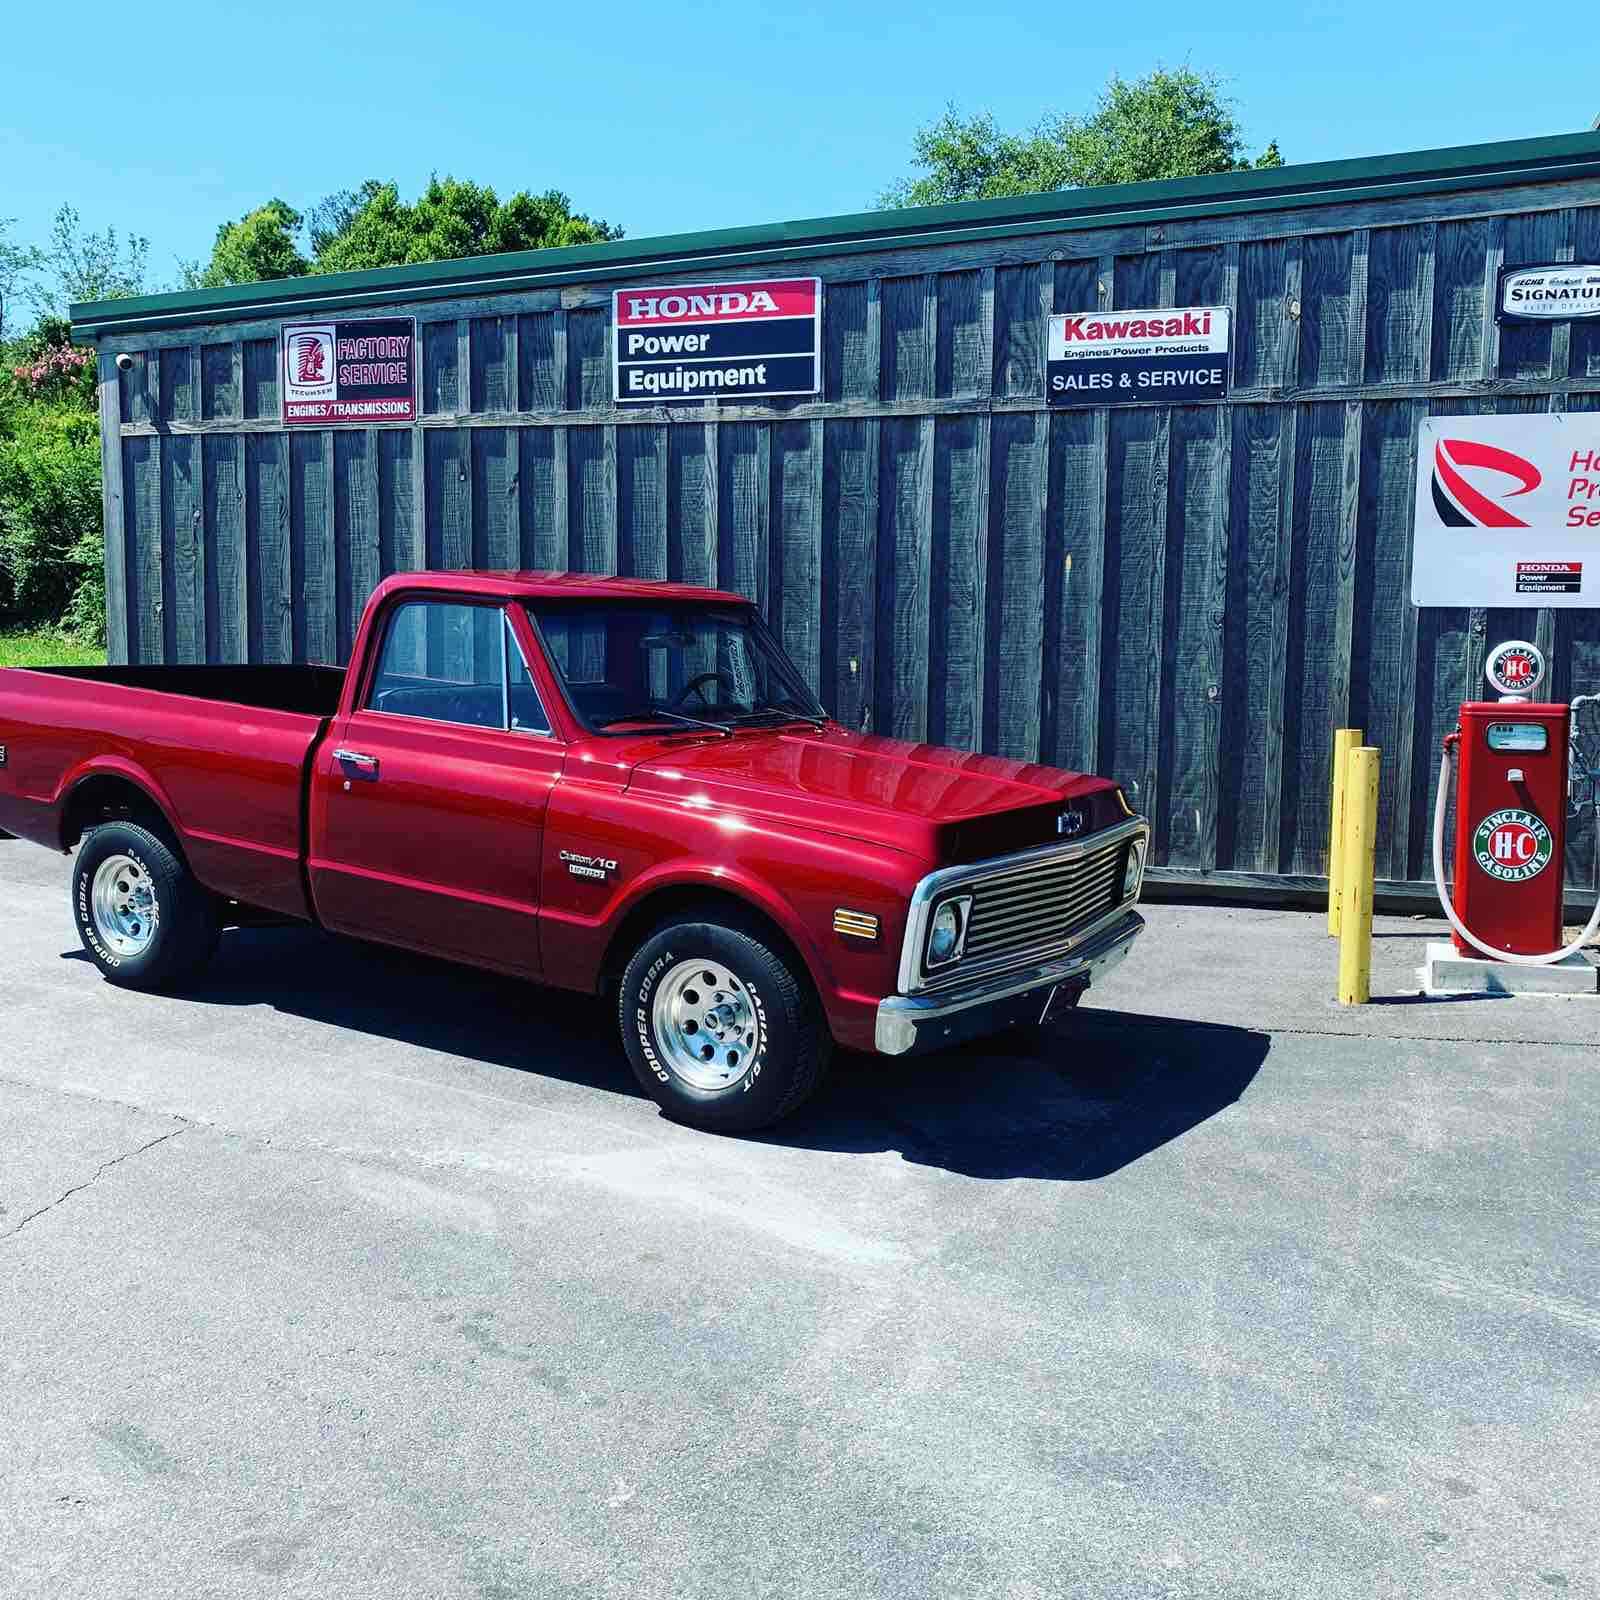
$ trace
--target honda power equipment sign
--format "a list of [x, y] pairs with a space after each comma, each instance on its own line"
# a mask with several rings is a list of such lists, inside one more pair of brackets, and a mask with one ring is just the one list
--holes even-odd
[[703, 405], [714, 401], [812, 395], [820, 392], [820, 280], [813, 278], [627, 288], [614, 293], [613, 391], [618, 405]]
[[1412, 595], [1417, 606], [1484, 607], [1594, 607], [1600, 604], [1600, 413], [1433, 417], [1422, 421], [1418, 444]]
[[1168, 404], [1225, 399], [1228, 390], [1230, 314], [1225, 306], [1059, 315], [1049, 318], [1047, 333], [1047, 397], [1050, 406], [1100, 406], [1143, 402]]
[[415, 320], [409, 317], [288, 324], [281, 331], [281, 418], [284, 425], [311, 425], [407, 423], [415, 422]]

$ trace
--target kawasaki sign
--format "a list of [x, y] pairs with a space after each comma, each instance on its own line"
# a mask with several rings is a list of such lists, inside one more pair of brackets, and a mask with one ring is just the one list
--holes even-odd
[[1228, 390], [1230, 313], [1224, 306], [1073, 314], [1049, 318], [1047, 333], [1047, 399], [1054, 408], [1142, 403], [1169, 404], [1225, 399]]

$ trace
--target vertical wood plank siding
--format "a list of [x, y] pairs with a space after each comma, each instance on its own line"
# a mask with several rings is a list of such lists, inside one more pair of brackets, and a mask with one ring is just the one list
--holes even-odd
[[[415, 429], [279, 429], [275, 325], [206, 326], [125, 342], [132, 366], [100, 358], [110, 645], [114, 661], [345, 660], [365, 598], [384, 574], [424, 567], [567, 568], [718, 584], [753, 598], [831, 711], [852, 727], [1113, 775], [1155, 823], [1157, 863], [1177, 876], [1308, 886], [1325, 872], [1329, 744], [1336, 725], [1359, 724], [1384, 750], [1379, 876], [1408, 884], [1425, 879], [1438, 746], [1495, 636], [1524, 632], [1554, 647], [1557, 695], [1600, 691], [1600, 624], [1593, 613], [1421, 611], [1408, 603], [1416, 427], [1427, 414], [1600, 408], [1600, 323], [1499, 329], [1492, 311], [1499, 266], [1600, 254], [1600, 199], [1592, 184], [1553, 182], [1511, 205], [1480, 195], [1314, 207], [1298, 213], [1022, 237], [982, 250], [957, 243], [807, 265], [824, 276], [823, 391], [817, 400], [641, 413], [612, 408], [610, 289], [577, 287], [390, 307], [419, 317], [421, 421]], [[1043, 332], [1050, 312], [1218, 303], [1233, 307], [1233, 393], [1227, 404], [1048, 411]], [[1573, 883], [1594, 883], [1600, 859], [1582, 826], [1570, 862]]]

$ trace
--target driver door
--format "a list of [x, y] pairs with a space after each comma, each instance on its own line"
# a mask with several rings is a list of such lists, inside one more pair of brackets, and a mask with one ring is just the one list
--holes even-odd
[[538, 922], [543, 835], [549, 795], [562, 770], [565, 748], [553, 735], [508, 616], [500, 604], [432, 596], [400, 600], [384, 620], [377, 664], [359, 709], [336, 723], [317, 756], [311, 789], [312, 887], [319, 918], [336, 931], [534, 978], [542, 972]]

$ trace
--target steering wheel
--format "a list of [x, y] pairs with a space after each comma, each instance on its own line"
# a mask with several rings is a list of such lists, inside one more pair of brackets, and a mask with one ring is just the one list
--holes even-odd
[[686, 684], [673, 698], [669, 704], [672, 709], [681, 708], [691, 694], [698, 693], [703, 707], [709, 710], [713, 704], [704, 693], [705, 687], [712, 683], [721, 683], [727, 685], [730, 690], [737, 695], [737, 686], [729, 676], [717, 670], [711, 670], [700, 674]]

